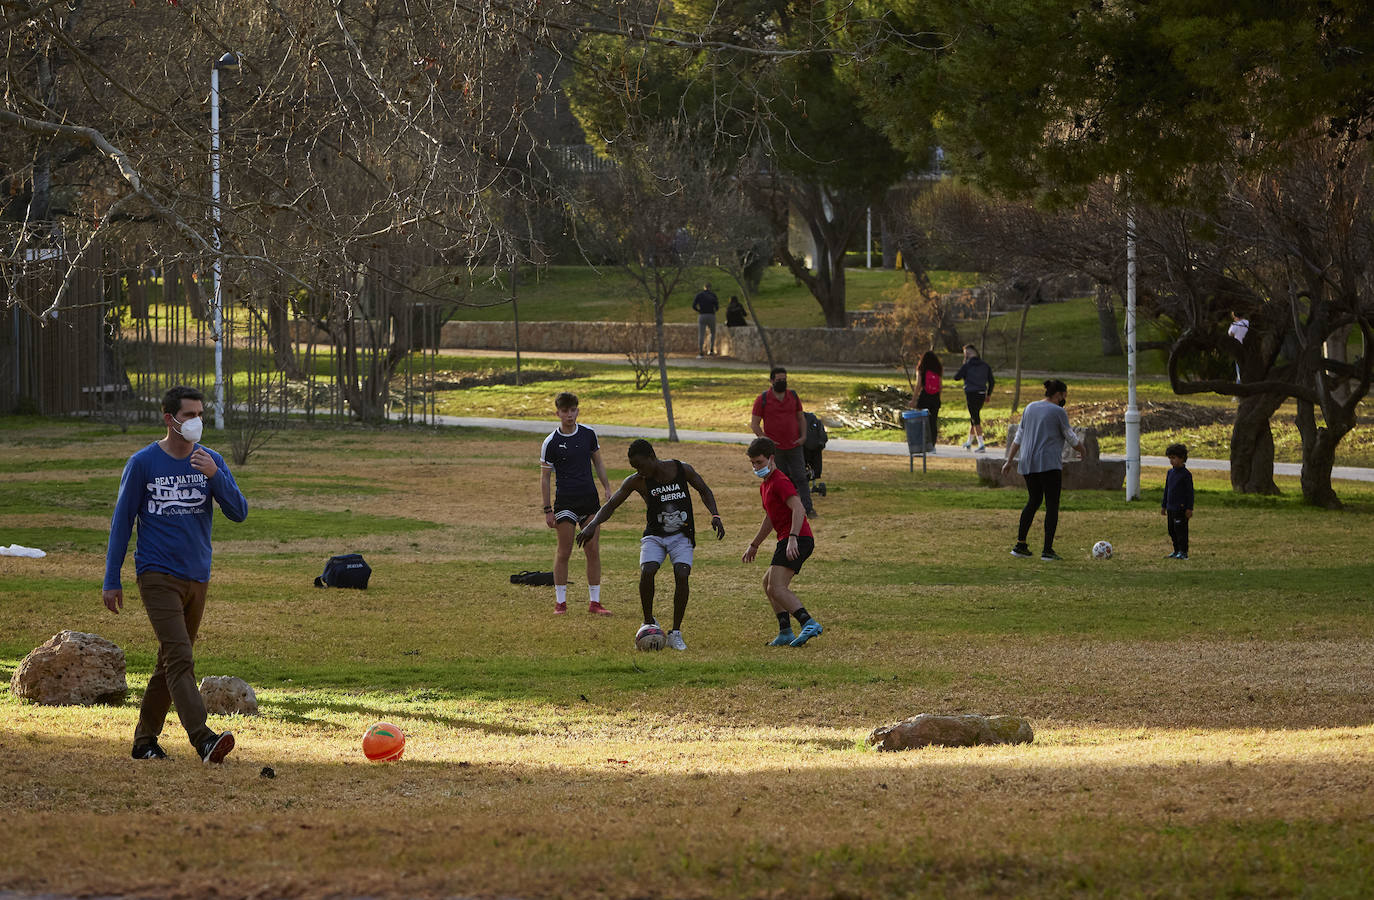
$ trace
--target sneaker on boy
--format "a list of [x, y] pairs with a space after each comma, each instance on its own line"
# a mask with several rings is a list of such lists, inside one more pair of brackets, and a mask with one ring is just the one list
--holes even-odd
[[167, 759], [168, 755], [156, 740], [149, 743], [134, 745], [131, 752], [131, 757], [136, 760], [157, 759]]
[[667, 646], [675, 650], [684, 651], [688, 648], [684, 641], [680, 630], [670, 630], [666, 636], [666, 642]]
[[795, 633], [791, 629], [779, 631], [777, 636], [766, 645], [769, 646], [790, 646], [792, 642], [796, 637]]
[[790, 642], [790, 646], [799, 647], [805, 644], [812, 638], [820, 635], [823, 631], [821, 624], [814, 618], [810, 618], [798, 636]]
[[567, 611], [567, 606], [566, 602], [557, 602], [556, 600], [554, 612], [555, 615], [564, 615]]
[[1040, 558], [1044, 561], [1062, 561], [1062, 557], [1052, 549], [1043, 551]]
[[1034, 555], [1027, 545], [1023, 543], [1019, 543], [1012, 548], [1011, 553], [1014, 557], [1023, 558], [1030, 558]]
[[599, 601], [589, 601], [588, 613], [593, 615], [608, 616], [612, 615], [611, 611], [604, 608]]

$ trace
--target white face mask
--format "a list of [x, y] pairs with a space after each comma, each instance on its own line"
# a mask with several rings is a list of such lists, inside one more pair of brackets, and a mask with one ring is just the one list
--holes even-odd
[[764, 478], [770, 473], [770, 467], [766, 465], [761, 468], [753, 470], [755, 475], [760, 478]]
[[179, 428], [176, 428], [177, 433], [185, 440], [192, 443], [196, 443], [201, 439], [203, 432], [203, 419], [198, 416], [181, 423]]

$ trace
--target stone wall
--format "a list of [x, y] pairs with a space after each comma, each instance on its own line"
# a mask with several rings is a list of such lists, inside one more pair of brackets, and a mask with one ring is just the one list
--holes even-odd
[[[767, 337], [778, 365], [851, 363], [855, 364], [882, 364], [881, 354], [874, 348], [870, 329], [794, 328], [767, 329]], [[625, 353], [628, 340], [653, 340], [652, 327], [620, 322], [533, 322], [520, 324], [520, 348], [526, 351], [615, 354]], [[514, 350], [514, 325], [509, 322], [450, 322], [442, 327], [441, 348]], [[726, 328], [722, 323], [717, 330], [717, 352], [743, 362], [767, 363], [767, 358], [755, 327]], [[665, 324], [665, 340], [668, 353], [696, 355], [698, 327], [694, 324]]]

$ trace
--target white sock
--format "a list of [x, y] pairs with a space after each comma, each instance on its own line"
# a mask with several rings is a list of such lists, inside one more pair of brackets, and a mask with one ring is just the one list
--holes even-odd
[[562, 604], [566, 603], [566, 597], [567, 587], [566, 583], [561, 585], [555, 585], [555, 589], [556, 601], [558, 604]]
[[601, 586], [598, 584], [596, 585], [589, 585], [590, 602], [595, 603], [600, 603], [600, 590]]

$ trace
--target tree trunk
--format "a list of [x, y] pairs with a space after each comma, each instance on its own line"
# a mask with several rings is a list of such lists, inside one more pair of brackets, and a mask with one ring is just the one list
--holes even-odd
[[1015, 384], [1011, 407], [1011, 411], [1014, 415], [1019, 408], [1019, 402], [1022, 378], [1022, 350], [1024, 333], [1031, 304], [1029, 297], [1023, 307], [1022, 315], [1017, 335], [1015, 351]]
[[1103, 357], [1119, 357], [1123, 355], [1122, 341], [1114, 306], [1107, 286], [1098, 284], [1096, 288], [1096, 303], [1100, 332]]
[[1230, 455], [1230, 478], [1233, 490], [1242, 493], [1273, 495], [1281, 493], [1273, 478], [1274, 466], [1274, 445], [1271, 427], [1271, 417], [1283, 402], [1284, 397], [1268, 394], [1240, 398], [1237, 417], [1233, 425]]
[[664, 319], [664, 300], [656, 300], [654, 304], [655, 316], [655, 325], [660, 381], [668, 427], [668, 440], [673, 443], [678, 441], [672, 405], [672, 401], [666, 363]]
[[844, 271], [844, 252], [842, 246], [838, 251], [838, 258], [832, 258], [826, 274], [828, 282], [823, 298], [818, 298], [825, 316], [826, 326], [832, 328], [847, 328], [849, 324], [847, 319], [846, 302], [846, 287]]
[[765, 330], [752, 303], [752, 293], [747, 289], [742, 289], [743, 297], [749, 316], [758, 335], [766, 356], [771, 371], [776, 365]]
[[795, 184], [790, 192], [793, 207], [805, 220], [814, 245], [816, 270], [815, 274], [784, 245], [778, 253], [791, 273], [806, 286], [819, 303], [825, 316], [827, 328], [847, 328], [844, 258], [846, 248], [863, 220], [869, 204], [843, 192], [829, 192], [816, 184]]
[[518, 254], [512, 254], [511, 269], [511, 299], [513, 315], [514, 329], [515, 373], [514, 381], [516, 386], [521, 386], [521, 352], [519, 328], [518, 301], [518, 268], [519, 258]]
[[269, 300], [267, 309], [268, 317], [265, 330], [269, 346], [272, 352], [275, 368], [283, 373], [286, 378], [292, 380], [304, 380], [304, 372], [298, 364], [296, 358], [289, 311], [289, 302], [283, 290], [281, 280], [277, 279], [277, 291]]
[[1301, 475], [1301, 484], [1304, 500], [1307, 504], [1327, 509], [1339, 509], [1343, 506], [1332, 485], [1331, 478], [1336, 448], [1344, 434], [1327, 427], [1316, 428], [1315, 440], [1310, 445], [1304, 444], [1304, 457]]

